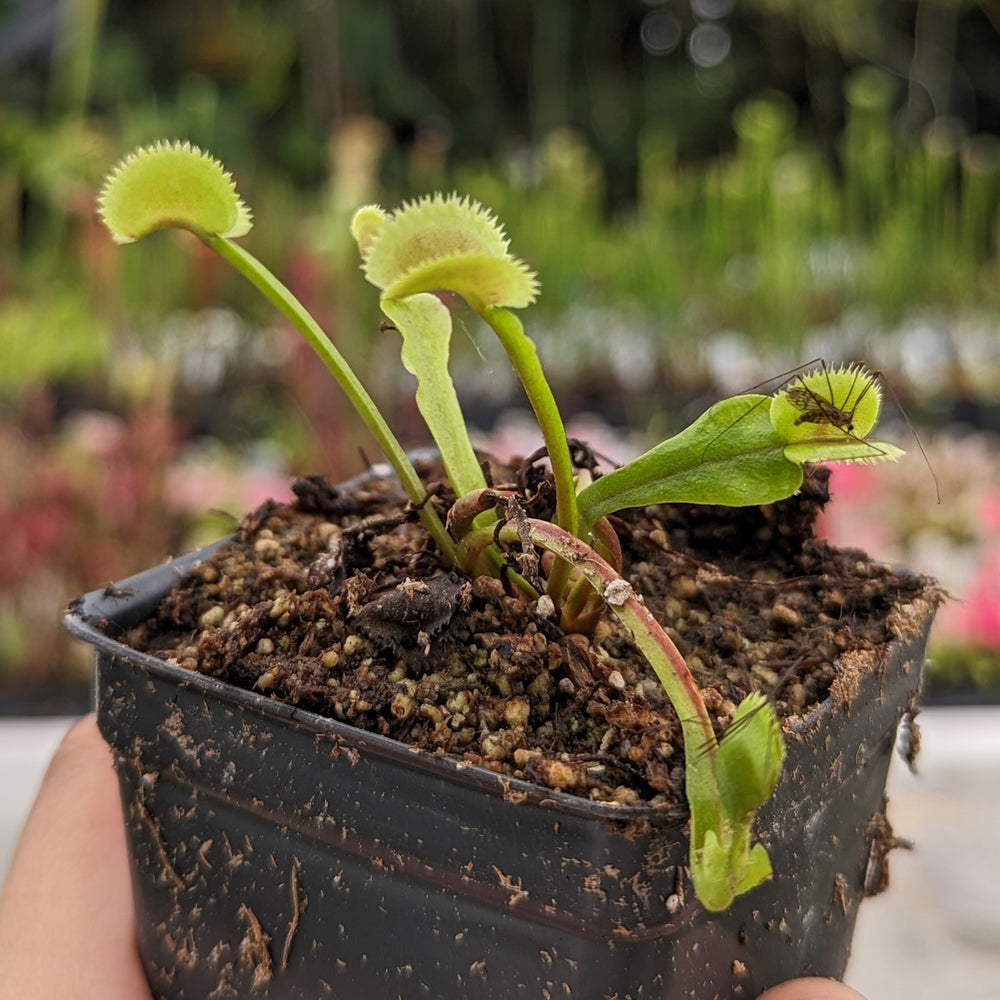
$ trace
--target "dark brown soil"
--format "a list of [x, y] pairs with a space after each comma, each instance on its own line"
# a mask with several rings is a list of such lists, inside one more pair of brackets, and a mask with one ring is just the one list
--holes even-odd
[[[464, 579], [444, 567], [412, 511], [406, 509], [391, 480], [368, 479], [347, 489], [313, 477], [295, 483], [295, 505], [265, 504], [242, 523], [237, 536], [166, 597], [154, 619], [132, 632], [129, 643], [189, 668], [411, 744], [546, 786], [601, 800], [673, 802], [683, 799], [683, 759], [679, 723], [650, 668], [608, 611], [593, 636], [564, 633], [542, 603], [511, 596], [497, 578]], [[685, 655], [721, 733], [743, 695], [756, 688], [769, 693], [783, 717], [796, 717], [836, 689], [848, 651], [877, 651], [893, 639], [893, 612], [934, 589], [926, 578], [896, 572], [856, 550], [833, 550], [813, 534], [816, 513], [828, 500], [826, 469], [815, 469], [797, 496], [776, 505], [740, 509], [675, 505], [625, 512], [613, 522], [622, 542], [626, 576]], [[549, 492], [534, 467], [520, 470], [530, 512], [545, 515]], [[444, 512], [452, 498], [432, 483], [433, 502]], [[493, 466], [494, 481], [516, 480], [510, 470]]]

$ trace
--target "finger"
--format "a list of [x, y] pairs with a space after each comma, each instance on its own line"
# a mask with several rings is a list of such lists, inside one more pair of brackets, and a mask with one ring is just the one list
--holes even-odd
[[71, 728], [55, 753], [21, 835], [0, 900], [0, 951], [3, 955], [4, 974], [0, 979], [0, 999], [54, 1000], [70, 996], [84, 1000], [148, 1000], [150, 993], [138, 959], [123, 826], [110, 754], [99, 733], [93, 716], [87, 716]]
[[863, 996], [846, 985], [831, 979], [812, 977], [793, 980], [771, 988], [761, 994], [758, 1000], [866, 1000]]

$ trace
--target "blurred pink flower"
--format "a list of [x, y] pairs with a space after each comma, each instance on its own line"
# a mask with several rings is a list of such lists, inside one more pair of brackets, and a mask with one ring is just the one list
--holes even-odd
[[832, 501], [820, 514], [817, 520], [817, 533], [839, 548], [859, 548], [876, 558], [887, 560], [895, 559], [894, 549], [893, 526], [887, 522], [884, 507], [879, 505], [879, 483], [876, 470], [869, 466], [840, 464], [831, 466], [830, 490]]
[[936, 628], [940, 636], [981, 647], [1000, 649], [1000, 544], [985, 552], [977, 572], [963, 593], [941, 610]]
[[1000, 539], [1000, 490], [995, 490], [983, 497], [979, 507], [979, 522], [984, 532], [996, 534]]

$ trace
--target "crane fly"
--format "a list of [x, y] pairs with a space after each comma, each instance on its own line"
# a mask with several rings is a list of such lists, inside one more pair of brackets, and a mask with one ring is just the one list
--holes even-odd
[[[839, 405], [835, 401], [835, 394], [829, 375], [829, 371], [824, 362], [822, 369], [827, 381], [828, 396], [822, 395], [806, 385], [802, 379], [784, 389], [786, 397], [801, 413], [794, 422], [796, 426], [806, 423], [831, 425], [851, 435], [854, 429], [854, 417], [856, 410], [875, 381], [867, 382], [855, 400], [852, 394], [863, 369], [853, 368], [854, 376], [848, 391]], [[881, 378], [880, 373], [872, 373], [872, 379]], [[850, 409], [845, 408], [850, 404]]]

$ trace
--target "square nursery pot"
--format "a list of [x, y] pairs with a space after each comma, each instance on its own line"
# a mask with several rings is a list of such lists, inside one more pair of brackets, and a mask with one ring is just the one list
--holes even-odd
[[583, 1000], [752, 998], [769, 985], [799, 975], [842, 976], [860, 901], [885, 885], [885, 855], [895, 842], [885, 816], [884, 786], [898, 723], [917, 696], [933, 603], [915, 612], [912, 628], [892, 645], [887, 658], [861, 665], [851, 690], [820, 704], [788, 734], [788, 757], [775, 797], [760, 811], [755, 828], [771, 855], [776, 875], [720, 914], [707, 913], [694, 898], [686, 871], [688, 847], [684, 812], [588, 801], [440, 758], [133, 651], [114, 638], [147, 616], [176, 580], [206, 554], [202, 550], [77, 600], [66, 617], [69, 630], [96, 646], [98, 723], [115, 756], [130, 850], [142, 958], [157, 998], [255, 997], [354, 1000], [571, 997]]

